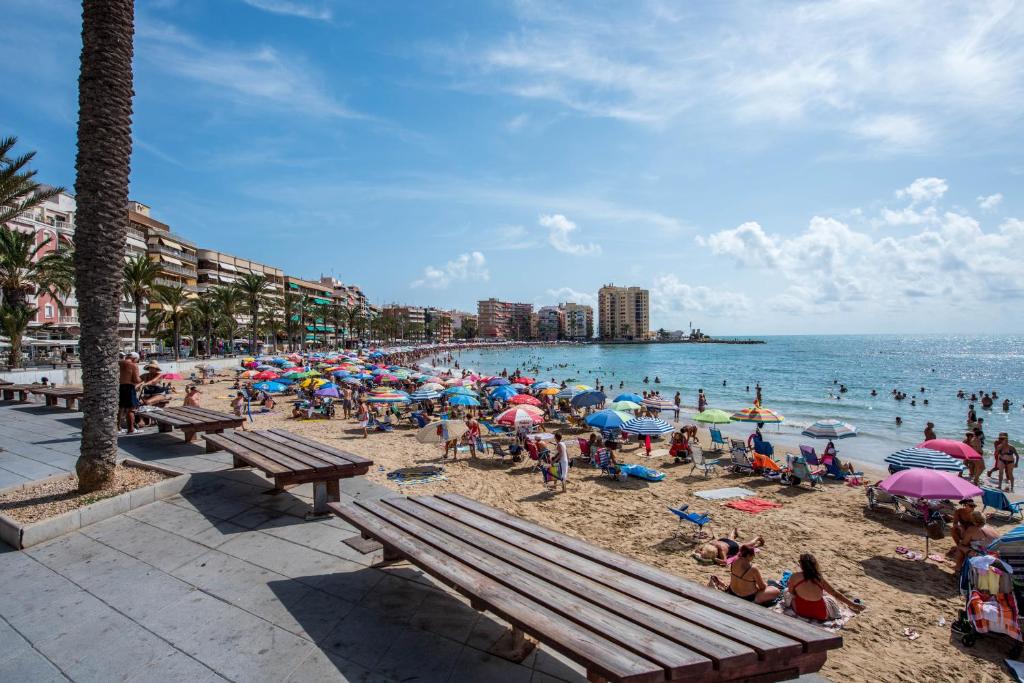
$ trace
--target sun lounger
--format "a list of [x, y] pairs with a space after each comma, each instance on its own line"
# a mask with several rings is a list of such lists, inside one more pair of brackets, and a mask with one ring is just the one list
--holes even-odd
[[1005, 493], [1001, 490], [983, 487], [982, 490], [983, 513], [986, 508], [991, 508], [997, 511], [1007, 513], [1010, 520], [1018, 516], [1024, 518], [1024, 513], [1022, 513], [1022, 507], [1024, 507], [1024, 502], [1019, 502], [1011, 503]]
[[232, 454], [235, 467], [250, 466], [260, 470], [273, 479], [275, 489], [282, 490], [305, 483], [313, 483], [314, 491], [313, 515], [327, 514], [326, 502], [340, 500], [340, 479], [365, 474], [373, 463], [369, 460], [325, 445], [283, 430], [266, 431], [247, 431], [237, 430], [220, 434], [208, 434], [205, 438], [207, 452], [227, 451]]
[[480, 421], [480, 424], [486, 429], [488, 433], [498, 435], [503, 435], [510, 434], [511, 432], [501, 427], [497, 426], [490, 422], [484, 421]]
[[688, 505], [682, 505], [678, 508], [668, 508], [679, 520], [680, 524], [687, 522], [694, 525], [695, 529], [692, 535], [692, 540], [699, 540], [705, 536], [703, 529], [706, 524], [710, 523], [711, 519], [707, 513], [697, 513], [688, 511]]
[[472, 608], [492, 613], [512, 626], [494, 653], [521, 662], [534, 647], [526, 636], [578, 663], [592, 682], [785, 680], [821, 669], [829, 651], [842, 646], [841, 636], [690, 581], [456, 494], [416, 497], [389, 496], [379, 500], [356, 499], [328, 506], [366, 538], [376, 539], [383, 547], [385, 562], [408, 561], [467, 598]]

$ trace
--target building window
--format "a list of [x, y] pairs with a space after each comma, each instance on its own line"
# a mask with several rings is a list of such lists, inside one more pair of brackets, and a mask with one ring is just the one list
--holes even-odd
[[44, 315], [47, 319], [53, 317], [53, 306], [50, 304], [46, 304], [44, 308]]

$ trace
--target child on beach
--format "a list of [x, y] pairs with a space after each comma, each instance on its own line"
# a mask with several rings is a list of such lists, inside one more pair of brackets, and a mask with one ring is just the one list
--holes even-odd
[[[247, 401], [244, 393], [238, 392], [232, 400], [231, 402], [231, 406], [233, 414], [238, 417], [247, 417]], [[246, 423], [242, 422], [242, 429], [246, 431]]]
[[566, 492], [569, 468], [569, 460], [567, 444], [563, 440], [561, 433], [556, 433], [555, 439], [558, 455], [558, 474], [561, 485], [562, 492]]
[[200, 393], [196, 385], [192, 385], [187, 388], [183, 403], [183, 407], [199, 407], [199, 399]]

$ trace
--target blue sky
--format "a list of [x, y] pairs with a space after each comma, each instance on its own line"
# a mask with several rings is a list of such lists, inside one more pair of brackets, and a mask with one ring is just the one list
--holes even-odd
[[[712, 333], [925, 332], [1024, 332], [1024, 236], [1022, 114], [1024, 110], [1024, 6], [1019, 2], [860, 2], [772, 3], [346, 2], [337, 0], [137, 0], [135, 135], [131, 194], [179, 232], [207, 246], [267, 262], [305, 278], [328, 274], [360, 284], [376, 304], [395, 301], [475, 310], [476, 299], [493, 296], [545, 305], [567, 299], [591, 303], [604, 282], [651, 288], [653, 327], [682, 328], [690, 321]], [[3, 11], [9, 50], [22, 58], [0, 62], [0, 129], [35, 150], [44, 181], [73, 187], [79, 6], [66, 0], [6, 0]]]

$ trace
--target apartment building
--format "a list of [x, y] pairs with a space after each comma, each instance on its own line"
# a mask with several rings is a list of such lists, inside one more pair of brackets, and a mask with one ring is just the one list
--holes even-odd
[[641, 340], [650, 338], [650, 291], [639, 287], [618, 287], [609, 283], [599, 290], [599, 335], [602, 340]]
[[332, 289], [334, 301], [346, 308], [358, 308], [363, 317], [368, 317], [370, 312], [370, 305], [367, 298], [359, 286], [344, 283], [332, 277], [322, 275], [320, 283]]
[[264, 276], [270, 285], [273, 294], [281, 295], [284, 289], [285, 277], [281, 269], [240, 257], [212, 250], [199, 248], [198, 252], [197, 279], [198, 292], [204, 293], [212, 287], [235, 284], [240, 276], [248, 274], [255, 274]]
[[547, 341], [552, 341], [564, 338], [565, 330], [565, 315], [559, 306], [544, 306], [537, 311], [537, 335], [539, 339]]
[[[181, 286], [193, 294], [198, 293], [197, 278], [197, 269], [198, 257], [196, 244], [183, 236], [171, 232], [169, 225], [152, 218], [150, 207], [137, 201], [130, 200], [127, 208], [129, 219], [129, 238], [135, 243], [144, 239], [146, 252], [150, 260], [159, 263], [160, 271], [155, 284], [165, 286]], [[128, 244], [126, 250], [138, 251], [136, 244]]]
[[483, 338], [490, 339], [502, 339], [510, 337], [511, 304], [492, 297], [486, 300], [478, 301], [478, 335]]
[[428, 307], [424, 309], [424, 326], [426, 337], [432, 341], [437, 342], [447, 342], [452, 339], [454, 331], [451, 314], [449, 311], [443, 310], [433, 307]]
[[563, 334], [562, 338], [575, 341], [586, 341], [593, 338], [594, 330], [594, 315], [593, 308], [588, 305], [567, 302], [559, 305], [562, 316]]

